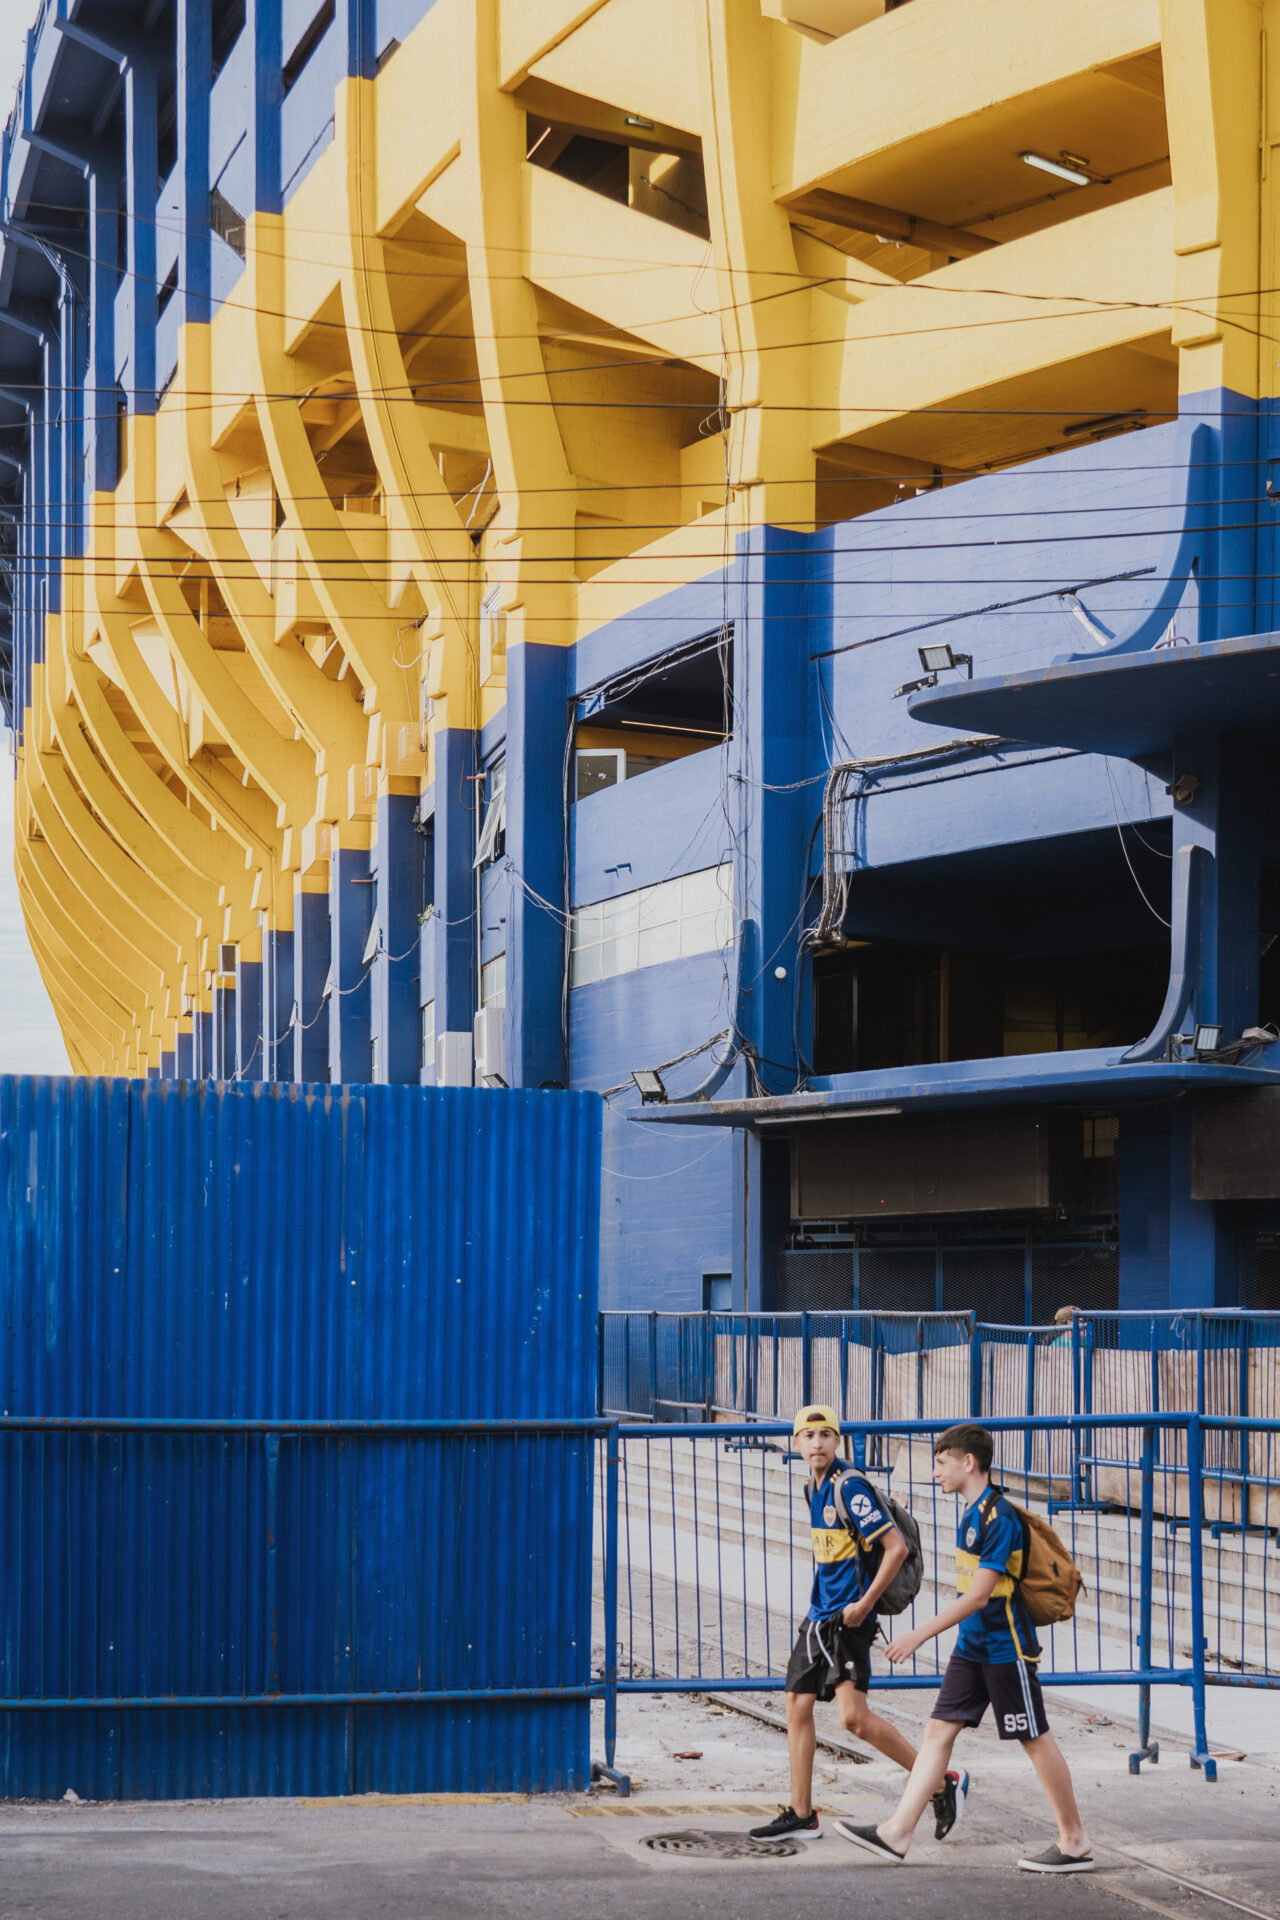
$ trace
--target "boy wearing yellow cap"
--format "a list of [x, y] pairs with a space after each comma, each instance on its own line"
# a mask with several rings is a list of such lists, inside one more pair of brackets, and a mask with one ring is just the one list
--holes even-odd
[[[750, 1839], [762, 1845], [822, 1837], [818, 1814], [812, 1803], [815, 1701], [835, 1700], [844, 1727], [910, 1773], [917, 1753], [900, 1732], [869, 1707], [870, 1650], [878, 1629], [876, 1603], [908, 1555], [907, 1544], [869, 1482], [859, 1476], [847, 1476], [842, 1487], [848, 1525], [837, 1510], [834, 1487], [839, 1441], [839, 1417], [829, 1406], [810, 1405], [797, 1412], [793, 1426], [797, 1447], [811, 1474], [808, 1491], [814, 1570], [811, 1604], [788, 1665], [785, 1696], [792, 1799], [774, 1821], [750, 1831]], [[956, 1823], [963, 1808], [968, 1776], [945, 1774], [934, 1797], [937, 1838], [942, 1839]]]

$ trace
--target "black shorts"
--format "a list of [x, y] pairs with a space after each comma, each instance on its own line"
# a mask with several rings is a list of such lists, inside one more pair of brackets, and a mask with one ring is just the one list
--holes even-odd
[[930, 1717], [975, 1728], [981, 1721], [989, 1704], [994, 1710], [997, 1732], [1002, 1740], [1028, 1741], [1050, 1731], [1040, 1682], [1035, 1666], [1021, 1661], [982, 1665], [953, 1652]]
[[855, 1627], [848, 1627], [838, 1615], [822, 1621], [807, 1620], [801, 1625], [786, 1673], [786, 1692], [815, 1695], [821, 1701], [831, 1701], [838, 1685], [847, 1683], [863, 1694], [868, 1690], [870, 1678], [870, 1651], [878, 1629], [875, 1616]]

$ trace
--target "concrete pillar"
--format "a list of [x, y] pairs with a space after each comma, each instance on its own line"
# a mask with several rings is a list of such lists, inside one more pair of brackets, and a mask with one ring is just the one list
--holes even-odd
[[562, 1029], [562, 994], [566, 944], [564, 922], [564, 857], [565, 833], [564, 752], [568, 713], [567, 649], [524, 642], [507, 653], [506, 859], [509, 864], [506, 943], [505, 1079], [510, 1086], [535, 1087], [549, 1081], [564, 1085], [567, 1075]]
[[329, 1040], [327, 1014], [324, 998], [330, 963], [329, 899], [324, 880], [309, 875], [299, 882], [294, 901], [293, 1009], [294, 1079], [300, 1082], [326, 1082], [329, 1077]]
[[421, 1046], [419, 993], [418, 886], [419, 835], [416, 824], [417, 795], [389, 793], [378, 798], [377, 837], [372, 851], [374, 914], [379, 949], [372, 966], [372, 1022], [379, 1081], [391, 1084], [418, 1084]]
[[434, 937], [431, 943], [434, 995], [436, 1034], [470, 1035], [476, 1000], [475, 955], [475, 877], [473, 866], [476, 843], [475, 735], [466, 729], [440, 731], [434, 738], [435, 777], [433, 782], [435, 879], [434, 894]]
[[329, 998], [329, 1077], [332, 1082], [367, 1084], [372, 1079], [371, 982], [372, 961], [366, 956], [373, 919], [373, 886], [367, 849], [335, 847], [331, 856], [330, 881], [331, 951], [331, 990]]
[[234, 1064], [236, 1077], [242, 1080], [261, 1080], [267, 1077], [263, 1011], [264, 966], [260, 959], [246, 956], [242, 950], [238, 956], [235, 1001], [235, 1041]]

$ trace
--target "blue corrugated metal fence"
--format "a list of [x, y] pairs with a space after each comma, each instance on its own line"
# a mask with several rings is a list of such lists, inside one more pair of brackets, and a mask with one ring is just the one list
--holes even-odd
[[0, 1651], [0, 1795], [152, 1796], [586, 1784], [588, 1760], [591, 1481], [599, 1113], [591, 1095], [0, 1079], [0, 1305], [0, 1535], [5, 1601]]

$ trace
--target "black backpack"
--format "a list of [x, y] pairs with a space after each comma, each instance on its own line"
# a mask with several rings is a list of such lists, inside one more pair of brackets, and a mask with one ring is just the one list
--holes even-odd
[[[924, 1564], [919, 1527], [912, 1514], [890, 1495], [876, 1495], [907, 1544], [907, 1557], [875, 1604], [878, 1613], [890, 1616], [900, 1615], [910, 1607], [919, 1593], [923, 1580]], [[865, 1487], [865, 1477], [854, 1469], [846, 1469], [835, 1476], [830, 1488], [832, 1500], [841, 1523], [849, 1530], [857, 1530], [857, 1523], [850, 1510], [847, 1490], [852, 1482]], [[811, 1497], [814, 1484], [811, 1478], [807, 1489]]]

